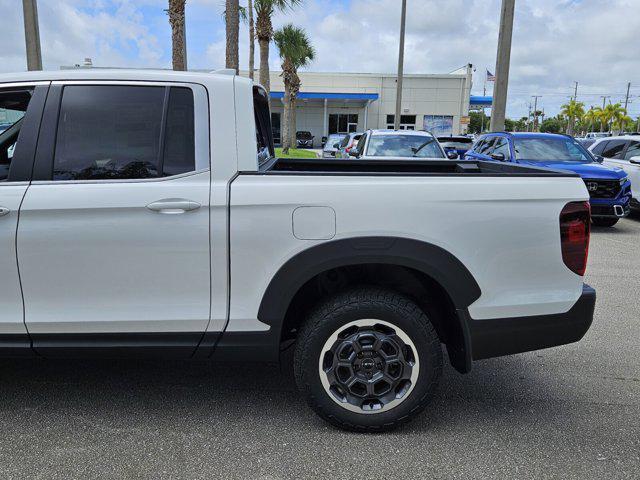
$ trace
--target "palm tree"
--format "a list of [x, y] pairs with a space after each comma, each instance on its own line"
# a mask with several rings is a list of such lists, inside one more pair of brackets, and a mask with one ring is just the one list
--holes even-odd
[[169, 17], [169, 21], [172, 29], [172, 62], [173, 70], [179, 70], [183, 71], [187, 69], [186, 47], [185, 28], [185, 6], [186, 0], [168, 0], [168, 8], [166, 11]]
[[562, 106], [561, 115], [567, 118], [568, 122], [566, 132], [567, 134], [572, 135], [574, 134], [574, 128], [576, 119], [579, 120], [584, 116], [584, 103], [576, 101], [575, 99], [571, 99], [568, 103]]
[[247, 9], [248, 14], [249, 30], [249, 76], [252, 81], [254, 79], [255, 43], [255, 30], [253, 10], [253, 0], [248, 0]]
[[588, 131], [592, 131], [594, 123], [597, 121], [597, 114], [593, 106], [590, 106], [589, 110], [585, 112], [585, 113], [582, 120], [588, 125]]
[[282, 75], [285, 87], [284, 104], [283, 153], [287, 154], [292, 145], [295, 145], [295, 120], [296, 98], [300, 88], [300, 79], [297, 73], [297, 69], [307, 65], [315, 58], [315, 52], [308, 37], [303, 29], [296, 27], [292, 24], [288, 24], [274, 33], [274, 38], [282, 63]]
[[270, 100], [269, 56], [269, 45], [273, 37], [273, 28], [271, 18], [275, 10], [284, 11], [295, 7], [302, 4], [303, 0], [253, 0], [256, 17], [256, 36], [258, 40], [260, 52], [260, 60], [259, 83], [266, 89], [267, 97]]
[[239, 23], [240, 17], [239, 8], [240, 10], [239, 0], [226, 0], [226, 7], [224, 12], [226, 33], [226, 55], [225, 68], [235, 69], [237, 75], [239, 72], [239, 56], [238, 52], [239, 36]]
[[634, 123], [633, 119], [629, 116], [625, 114], [623, 114], [623, 115], [615, 119], [614, 118], [613, 125], [612, 123], [614, 129], [619, 131], [620, 132], [624, 131], [625, 125], [628, 124], [632, 124]]
[[605, 124], [609, 130], [611, 130], [612, 124], [615, 121], [619, 121], [622, 117], [626, 116], [626, 110], [622, 107], [620, 103], [614, 104], [609, 104], [604, 107], [604, 109], [600, 109], [600, 117], [602, 124], [602, 131], [604, 131]]

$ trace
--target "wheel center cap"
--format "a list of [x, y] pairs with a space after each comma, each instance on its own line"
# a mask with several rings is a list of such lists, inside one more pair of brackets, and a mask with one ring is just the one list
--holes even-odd
[[362, 366], [364, 369], [369, 371], [374, 369], [376, 366], [375, 362], [374, 360], [370, 358], [367, 358], [362, 361]]

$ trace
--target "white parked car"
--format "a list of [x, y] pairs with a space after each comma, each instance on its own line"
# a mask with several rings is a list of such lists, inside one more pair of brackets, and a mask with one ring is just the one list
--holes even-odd
[[340, 146], [340, 144], [346, 136], [348, 134], [330, 134], [323, 148], [322, 155], [323, 158], [335, 158]]
[[613, 167], [620, 167], [626, 172], [631, 182], [632, 199], [631, 208], [640, 209], [640, 135], [626, 135], [624, 136], [603, 138], [598, 140], [589, 147], [589, 151], [593, 154], [603, 159], [603, 164]]
[[585, 139], [594, 140], [600, 139], [603, 138], [609, 137], [612, 135], [608, 132], [588, 132], [584, 137]]
[[[448, 160], [429, 135], [416, 133], [410, 144], [416, 154], [440, 155], [442, 161], [370, 162], [357, 159], [275, 159], [266, 90], [239, 76], [191, 72], [82, 69], [0, 75], [0, 104], [26, 111], [19, 131], [0, 134], [0, 152], [10, 168], [0, 187], [0, 355], [58, 357], [152, 355], [240, 362], [292, 362], [298, 388], [316, 412], [332, 424], [357, 431], [383, 431], [408, 421], [428, 406], [442, 374], [444, 355], [459, 372], [470, 372], [473, 361], [579, 341], [592, 324], [596, 291], [583, 284], [589, 241], [589, 196], [583, 180], [574, 173], [492, 162]], [[376, 156], [386, 156], [386, 134], [374, 135]], [[18, 138], [12, 159], [5, 153]]]
[[459, 156], [454, 152], [448, 156], [435, 137], [430, 133], [425, 131], [380, 129], [378, 130], [368, 130], [360, 139], [356, 147], [349, 152], [350, 156], [362, 159], [374, 160], [397, 159], [440, 159], [455, 158]]

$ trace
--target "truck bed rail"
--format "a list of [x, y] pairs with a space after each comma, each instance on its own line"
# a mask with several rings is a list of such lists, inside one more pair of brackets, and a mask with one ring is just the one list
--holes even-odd
[[271, 175], [275, 174], [310, 175], [385, 175], [414, 176], [457, 176], [461, 175], [476, 176], [559, 177], [578, 177], [576, 173], [514, 164], [472, 160], [474, 161], [444, 160], [412, 160], [402, 159], [376, 160], [338, 159], [274, 158], [263, 165], [258, 172], [247, 172], [252, 173]]

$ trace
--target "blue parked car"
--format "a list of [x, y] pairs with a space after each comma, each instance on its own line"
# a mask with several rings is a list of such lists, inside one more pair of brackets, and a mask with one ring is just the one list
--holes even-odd
[[459, 158], [463, 158], [467, 151], [472, 147], [473, 143], [473, 139], [465, 136], [451, 136], [443, 136], [437, 137], [438, 141], [443, 148], [446, 154], [450, 151], [454, 151], [458, 154]]
[[602, 159], [595, 157], [570, 135], [535, 133], [510, 133], [502, 132], [482, 135], [466, 154], [464, 159], [511, 162], [533, 166], [570, 171], [579, 174], [583, 179], [589, 192], [593, 225], [612, 227], [620, 218], [628, 215], [630, 210], [631, 190], [631, 182], [623, 169], [608, 167], [601, 164]]

